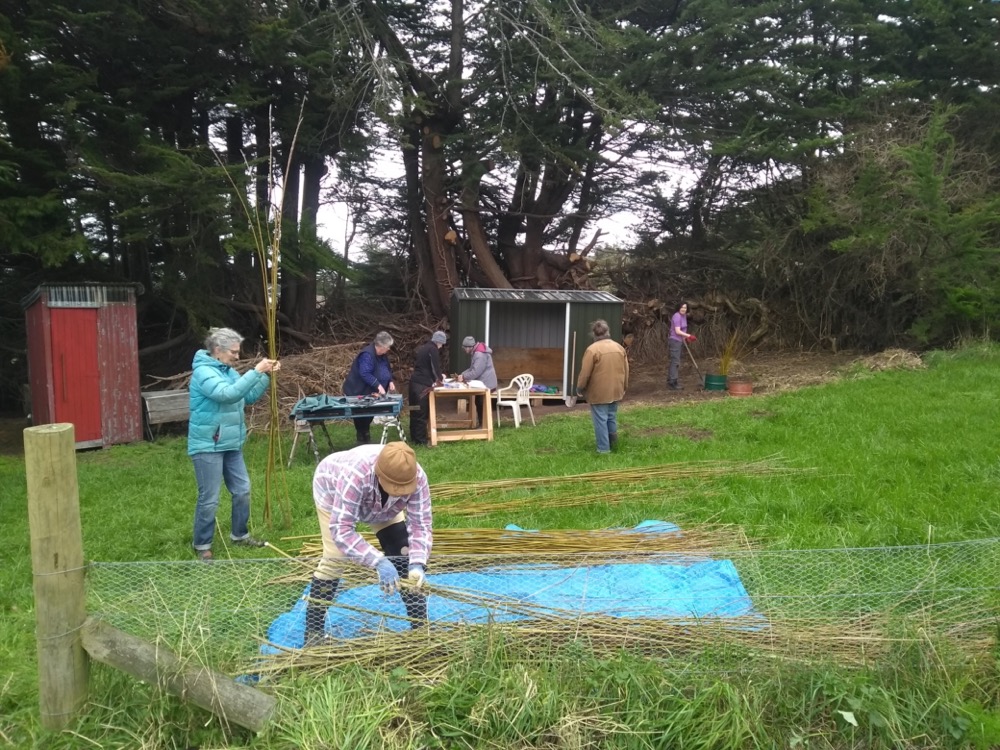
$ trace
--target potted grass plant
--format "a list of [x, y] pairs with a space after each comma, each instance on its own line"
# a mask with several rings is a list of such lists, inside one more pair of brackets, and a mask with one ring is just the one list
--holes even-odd
[[718, 372], [714, 374], [710, 373], [705, 375], [705, 390], [709, 390], [722, 391], [727, 389], [728, 380], [731, 368], [736, 357], [738, 336], [734, 332], [727, 340], [720, 355], [719, 360]]
[[743, 356], [746, 348], [746, 339], [740, 335], [740, 331], [735, 331], [727, 341], [720, 358], [720, 373], [726, 377], [725, 388], [730, 396], [743, 397], [753, 394], [753, 384], [749, 375], [732, 372], [734, 365], [739, 367], [739, 358]]

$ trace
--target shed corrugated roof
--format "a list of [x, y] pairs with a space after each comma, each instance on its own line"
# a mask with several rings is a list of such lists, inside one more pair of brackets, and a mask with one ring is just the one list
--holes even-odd
[[552, 302], [563, 303], [567, 302], [590, 303], [620, 303], [624, 301], [607, 292], [584, 290], [544, 290], [522, 289], [474, 288], [455, 288], [452, 295], [459, 300], [539, 302]]
[[74, 283], [42, 283], [20, 301], [22, 309], [27, 309], [45, 293], [49, 307], [98, 307], [111, 303], [126, 303], [134, 301], [134, 296], [142, 294], [144, 290], [143, 285], [137, 282], [78, 282]]

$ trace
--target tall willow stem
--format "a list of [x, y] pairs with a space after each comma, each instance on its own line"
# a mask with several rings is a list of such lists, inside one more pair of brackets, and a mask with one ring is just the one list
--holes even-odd
[[[277, 186], [274, 168], [275, 160], [272, 146], [268, 156], [267, 206], [251, 204], [244, 191], [234, 180], [227, 168], [226, 173], [249, 223], [260, 270], [263, 291], [268, 359], [279, 359], [279, 348], [277, 317], [280, 287], [281, 240], [283, 209], [286, 192], [281, 185], [281, 203], [273, 211], [273, 218], [269, 219], [273, 204], [272, 198]], [[278, 497], [282, 512], [284, 528], [290, 528], [292, 522], [289, 496], [284, 470], [277, 383], [278, 373], [273, 371], [270, 375], [272, 382], [269, 391], [269, 415], [267, 461], [265, 469], [263, 520], [269, 528], [273, 526], [272, 499], [281, 488]], [[303, 100], [283, 175], [286, 179], [293, 167], [295, 150], [302, 121]], [[226, 169], [217, 153], [216, 158]], [[280, 474], [280, 482], [275, 474]]]

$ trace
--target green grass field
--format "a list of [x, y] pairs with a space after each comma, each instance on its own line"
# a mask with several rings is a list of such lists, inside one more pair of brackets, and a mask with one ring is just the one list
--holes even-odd
[[[223, 729], [212, 716], [101, 666], [94, 668], [89, 709], [69, 733], [45, 733], [38, 722], [33, 603], [23, 459], [0, 457], [0, 503], [6, 540], [0, 560], [0, 746], [60, 748], [495, 748], [992, 747], [1000, 745], [998, 652], [965, 663], [938, 658], [933, 644], [900, 646], [872, 665], [850, 667], [832, 660], [806, 664], [756, 656], [724, 644], [688, 658], [648, 659], [627, 652], [601, 657], [570, 643], [548, 664], [522, 660], [515, 643], [487, 639], [455, 657], [444, 680], [421, 685], [402, 670], [345, 669], [322, 679], [291, 673], [274, 688], [280, 709], [271, 727], [258, 737]], [[996, 386], [1000, 348], [979, 345], [927, 356], [927, 370], [872, 373], [854, 370], [832, 384], [779, 394], [663, 407], [625, 408], [620, 416], [621, 446], [610, 456], [596, 456], [588, 413], [580, 408], [514, 431], [507, 420], [494, 442], [449, 443], [417, 454], [432, 483], [562, 475], [688, 462], [779, 460], [794, 473], [663, 482], [656, 493], [634, 502], [559, 508], [540, 502], [514, 514], [499, 512], [476, 518], [441, 516], [436, 526], [599, 529], [659, 519], [685, 524], [737, 524], [765, 550], [877, 547], [1000, 537], [1000, 461], [995, 433], [1000, 420], [1000, 395]], [[192, 560], [190, 541], [195, 485], [183, 438], [162, 438], [155, 442], [78, 454], [78, 472], [86, 560], [107, 562]], [[301, 449], [292, 468], [275, 476], [287, 495], [292, 527], [282, 528], [283, 509], [276, 501], [272, 529], [261, 522], [267, 443], [253, 437], [245, 449], [255, 486], [254, 532], [292, 553], [302, 541], [281, 538], [316, 534], [311, 494], [312, 456]], [[261, 552], [224, 548], [217, 534], [215, 555], [248, 558]], [[225, 494], [218, 517], [224, 537], [229, 520]], [[349, 444], [352, 427], [335, 426], [337, 441]], [[980, 581], [995, 592], [997, 579]]]

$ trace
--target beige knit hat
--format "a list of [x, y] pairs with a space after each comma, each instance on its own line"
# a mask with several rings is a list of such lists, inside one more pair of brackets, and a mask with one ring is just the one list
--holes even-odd
[[392, 496], [398, 497], [412, 494], [417, 488], [417, 466], [414, 451], [405, 442], [397, 441], [387, 443], [380, 453], [376, 461], [374, 469], [382, 488]]

